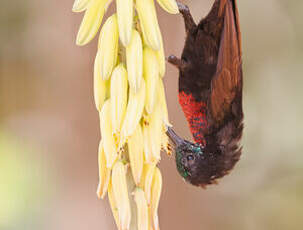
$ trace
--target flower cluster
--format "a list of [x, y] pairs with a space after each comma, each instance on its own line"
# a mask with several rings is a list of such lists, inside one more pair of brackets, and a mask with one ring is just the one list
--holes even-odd
[[[165, 133], [166, 128], [169, 124], [165, 94], [162, 78], [165, 73], [165, 59], [162, 38], [158, 23], [155, 7], [154, 0], [116, 0], [116, 13], [107, 18], [101, 30], [99, 37], [98, 49], [95, 60], [94, 69], [94, 95], [96, 107], [100, 115], [100, 126], [102, 139], [99, 145], [99, 183], [97, 194], [99, 198], [103, 198], [107, 193], [118, 229], [138, 229], [142, 230], [159, 229], [158, 216], [157, 212], [162, 186], [162, 180], [161, 173], [157, 165], [160, 159], [161, 148], [168, 152], [168, 139]], [[99, 30], [104, 15], [112, 0], [76, 0], [73, 7], [74, 12], [86, 11], [76, 41], [78, 45], [85, 45], [93, 39]], [[175, 14], [179, 12], [175, 0], [157, 0], [160, 6], [168, 12]]]

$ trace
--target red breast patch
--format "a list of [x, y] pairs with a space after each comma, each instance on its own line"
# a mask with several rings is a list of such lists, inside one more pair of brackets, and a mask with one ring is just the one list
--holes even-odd
[[193, 94], [187, 94], [183, 91], [179, 93], [179, 102], [182, 108], [186, 118], [189, 124], [190, 130], [192, 134], [195, 141], [196, 142], [203, 145], [204, 146], [206, 145], [206, 141], [204, 137], [203, 132], [207, 127], [207, 123], [206, 114], [207, 104], [204, 102], [197, 102], [192, 95]]

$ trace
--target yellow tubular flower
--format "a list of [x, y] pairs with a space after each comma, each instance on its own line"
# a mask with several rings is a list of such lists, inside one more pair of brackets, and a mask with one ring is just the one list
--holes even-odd
[[108, 187], [108, 197], [111, 208], [116, 224], [119, 229], [120, 227], [119, 217], [117, 205], [115, 200], [113, 192], [111, 180]]
[[81, 12], [87, 9], [88, 4], [92, 1], [90, 0], [75, 0], [72, 10], [74, 12]]
[[143, 34], [144, 40], [148, 46], [155, 50], [159, 50], [160, 48], [160, 40], [158, 31], [159, 27], [158, 22], [156, 15], [154, 3], [154, 0], [137, 0], [136, 2], [136, 6], [140, 22], [141, 28]]
[[117, 149], [114, 137], [112, 133], [111, 115], [110, 104], [110, 99], [108, 99], [104, 104], [102, 109], [100, 113], [100, 126], [103, 143], [107, 165], [107, 168], [112, 168], [112, 166], [116, 159], [118, 155], [117, 153]]
[[175, 14], [179, 13], [178, 7], [176, 1], [174, 0], [157, 0], [157, 1], [162, 8], [168, 12], [168, 13]]
[[159, 29], [158, 28], [158, 32], [160, 39], [160, 49], [157, 51], [156, 52], [157, 59], [159, 64], [159, 73], [161, 77], [164, 77], [166, 69], [166, 63], [164, 51], [163, 45], [163, 41], [161, 33]]
[[163, 130], [162, 113], [161, 107], [158, 103], [154, 109], [153, 113], [145, 118], [145, 122], [143, 126], [144, 147], [145, 161], [146, 163], [150, 163], [157, 162], [159, 161], [161, 157], [160, 158], [161, 147], [163, 142], [162, 139], [163, 139], [162, 134]]
[[110, 178], [110, 174], [111, 170], [106, 167], [106, 160], [102, 141], [100, 141], [98, 153], [99, 172], [99, 183], [97, 191], [97, 195], [99, 199], [103, 199], [106, 194]]
[[100, 62], [101, 68], [101, 75], [104, 80], [107, 80], [110, 76], [117, 62], [118, 52], [118, 29], [117, 18], [116, 14], [114, 14], [107, 19], [100, 33], [98, 48], [100, 50], [101, 54], [100, 53], [101, 59], [100, 57], [101, 64]]
[[119, 30], [119, 36], [121, 41], [124, 46], [127, 46], [129, 43], [131, 39], [132, 34], [133, 16], [133, 0], [116, 0], [117, 13]]
[[91, 0], [90, 4], [88, 6], [81, 24], [80, 27], [77, 37], [76, 43], [81, 46], [86, 44], [88, 43], [94, 38], [98, 31], [102, 21], [105, 12], [105, 8], [108, 1], [112, 1], [110, 0]]
[[137, 222], [138, 230], [148, 230], [149, 225], [148, 216], [148, 208], [145, 196], [143, 190], [137, 187], [134, 193], [134, 197], [137, 207]]
[[145, 108], [148, 113], [152, 113], [156, 99], [156, 93], [159, 76], [159, 67], [155, 53], [151, 48], [145, 47], [143, 53], [143, 75], [146, 82], [146, 99]]
[[151, 145], [152, 145], [151, 141], [152, 137], [150, 137], [149, 125], [147, 119], [145, 119], [145, 123], [142, 128], [143, 133], [144, 145], [144, 149], [145, 163], [152, 163], [153, 156], [152, 152], [152, 148]]
[[138, 124], [136, 129], [132, 136], [129, 138], [128, 143], [128, 151], [129, 157], [132, 173], [134, 180], [137, 185], [140, 183], [143, 167], [143, 137], [142, 130], [140, 124]]
[[162, 189], [162, 178], [160, 170], [156, 167], [154, 171], [152, 186], [151, 191], [151, 213], [152, 217], [153, 229], [158, 230], [159, 230], [158, 211], [159, 202]]
[[128, 79], [130, 87], [134, 92], [137, 92], [141, 84], [143, 69], [143, 58], [142, 41], [139, 33], [135, 30], [133, 30], [132, 34], [132, 38], [129, 45], [126, 48], [126, 59], [128, 75]]
[[128, 86], [127, 81], [127, 73], [125, 68], [122, 63], [121, 65], [120, 63], [114, 70], [111, 77], [111, 91], [110, 95], [111, 101], [111, 117], [112, 121], [113, 133], [116, 134], [120, 132], [121, 125], [125, 114], [127, 103], [127, 90]]
[[158, 106], [155, 106], [154, 110], [150, 117], [150, 122], [148, 127], [149, 129], [150, 146], [153, 160], [158, 161], [160, 160], [161, 143], [162, 135], [162, 123], [163, 125], [162, 118], [162, 111], [159, 104], [156, 105]]
[[101, 60], [100, 62], [101, 57], [101, 53], [98, 51], [95, 59], [94, 68], [94, 98], [97, 110], [100, 111], [101, 111], [104, 101], [106, 100], [107, 92], [108, 91], [106, 81], [102, 79], [100, 70], [100, 66]]
[[142, 79], [141, 85], [139, 91], [135, 93], [131, 90], [129, 90], [129, 96], [127, 108], [125, 118], [123, 122], [122, 131], [122, 141], [124, 141], [133, 134], [142, 116], [143, 111], [144, 107], [146, 86], [145, 85], [145, 81]]
[[158, 94], [158, 100], [162, 110], [163, 120], [164, 124], [167, 126], [172, 126], [169, 121], [168, 114], [167, 105], [166, 100], [165, 91], [162, 79], [159, 79], [158, 87], [158, 91], [157, 96]]
[[148, 204], [150, 204], [151, 196], [151, 190], [153, 178], [155, 166], [156, 165], [152, 163], [150, 164], [145, 164], [143, 169], [143, 173], [140, 184], [140, 187], [144, 190], [146, 198]]
[[118, 161], [114, 166], [112, 172], [112, 181], [113, 191], [114, 197], [118, 211], [119, 221], [120, 225], [120, 229], [124, 230], [125, 229], [129, 229], [131, 218], [131, 211], [128, 193], [126, 178], [126, 166], [120, 161]]

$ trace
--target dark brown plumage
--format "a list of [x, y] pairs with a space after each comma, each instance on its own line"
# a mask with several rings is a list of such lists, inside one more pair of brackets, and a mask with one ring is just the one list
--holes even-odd
[[196, 25], [194, 22], [187, 6], [179, 4], [179, 9], [184, 19], [187, 36], [181, 59], [172, 55], [167, 60], [179, 69], [179, 101], [187, 119], [192, 133], [194, 137], [195, 143], [188, 142], [178, 137], [170, 127], [167, 133], [175, 144], [176, 160], [178, 171], [186, 180], [195, 185], [203, 186], [214, 183], [219, 178], [229, 173], [241, 156], [241, 148], [239, 144], [242, 135], [243, 127], [242, 94], [242, 80], [241, 37], [238, 10], [236, 0], [216, 0], [209, 14]]

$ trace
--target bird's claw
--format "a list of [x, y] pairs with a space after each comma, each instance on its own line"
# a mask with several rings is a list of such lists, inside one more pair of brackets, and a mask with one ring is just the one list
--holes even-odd
[[174, 64], [177, 62], [175, 61], [179, 59], [174, 55], [171, 55], [166, 58], [169, 63]]
[[182, 15], [183, 16], [186, 30], [187, 33], [195, 29], [196, 27], [196, 25], [193, 19], [188, 6], [179, 2], [177, 2], [178, 7], [179, 11]]
[[181, 59], [177, 57], [174, 55], [169, 55], [171, 56], [167, 57], [167, 61], [178, 68], [180, 70], [184, 70], [185, 66], [186, 68], [186, 63]]
[[185, 13], [189, 13], [189, 9], [188, 6], [180, 2], [177, 2], [178, 8], [180, 12], [180, 13], [184, 14]]

